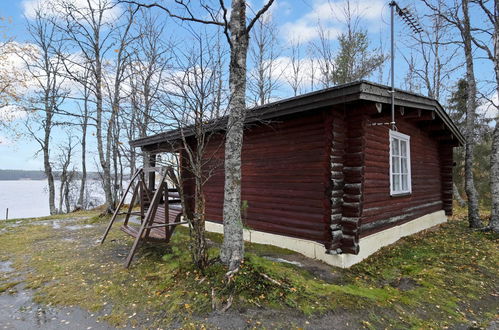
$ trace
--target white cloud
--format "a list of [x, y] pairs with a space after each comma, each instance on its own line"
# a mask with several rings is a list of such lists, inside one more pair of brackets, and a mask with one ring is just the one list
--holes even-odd
[[8, 105], [0, 108], [0, 120], [4, 123], [10, 122], [16, 120], [24, 118], [26, 116], [26, 112], [21, 108], [15, 105]]
[[275, 59], [273, 63], [272, 71], [271, 72], [273, 80], [278, 80], [281, 84], [289, 86], [290, 81], [295, 81], [295, 76], [295, 75], [299, 76], [296, 79], [299, 83], [299, 88], [302, 92], [308, 89], [312, 84], [312, 76], [316, 82], [321, 80], [321, 73], [318, 67], [318, 63], [311, 58], [303, 58], [296, 61], [295, 68], [299, 67], [297, 74], [294, 71], [291, 57], [283, 56]]
[[0, 135], [0, 146], [9, 146], [14, 145], [13, 141], [8, 138], [4, 136]]
[[362, 18], [369, 25], [371, 33], [374, 27], [379, 28], [382, 14], [385, 8], [385, 3], [380, 0], [351, 0], [353, 1], [343, 0], [338, 1], [326, 0], [316, 0], [311, 10], [295, 21], [286, 23], [282, 26], [281, 30], [285, 38], [289, 43], [306, 42], [319, 38], [319, 24], [326, 32], [326, 37], [330, 39], [335, 39], [344, 27], [346, 10], [350, 1], [350, 10], [354, 16]]
[[[22, 3], [24, 15], [29, 19], [33, 19], [37, 16], [37, 11], [40, 11], [42, 15], [52, 17], [57, 17], [61, 18], [65, 16], [64, 12], [73, 8], [72, 11], [78, 19], [76, 12], [80, 13], [79, 17], [89, 15], [90, 8], [95, 9], [100, 8], [104, 8], [103, 22], [111, 22], [117, 20], [120, 16], [122, 11], [120, 7], [116, 4], [114, 0], [34, 0], [24, 0]], [[88, 3], [88, 2], [90, 2], [90, 7]]]
[[496, 120], [499, 116], [499, 111], [495, 105], [499, 105], [499, 99], [498, 94], [496, 91], [493, 96], [491, 98], [492, 103], [487, 100], [482, 103], [477, 109], [477, 112], [481, 115], [488, 119]]
[[[32, 96], [40, 90], [40, 84], [45, 84], [45, 75], [41, 67], [43, 63], [40, 61], [41, 51], [35, 44], [27, 43], [10, 42], [2, 45], [0, 56], [0, 85], [2, 88], [2, 94], [0, 94], [0, 121], [7, 122], [11, 122], [25, 117], [27, 112], [22, 109], [22, 103]], [[74, 81], [60, 76], [59, 80], [62, 89], [76, 93], [80, 86]], [[66, 54], [71, 63], [83, 63], [83, 58], [78, 53]], [[81, 66], [76, 65], [67, 65], [73, 72], [73, 74], [77, 74], [82, 70]], [[66, 69], [59, 63], [58, 65], [62, 73]], [[55, 64], [55, 57], [51, 59]]]

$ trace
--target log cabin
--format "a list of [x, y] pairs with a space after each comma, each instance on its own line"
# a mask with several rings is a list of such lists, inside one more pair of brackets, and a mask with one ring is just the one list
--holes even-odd
[[[329, 264], [345, 268], [359, 262], [384, 246], [391, 244], [403, 237], [443, 223], [452, 212], [452, 188], [453, 148], [465, 142], [459, 130], [436, 100], [407, 91], [395, 90], [395, 130], [391, 125], [391, 95], [389, 87], [366, 81], [357, 81], [271, 103], [248, 110], [245, 125], [242, 153], [242, 188], [244, 237], [247, 241], [283, 247], [323, 261]], [[216, 160], [223, 164], [213, 171], [205, 186], [207, 231], [223, 233], [222, 215], [224, 184], [223, 157], [223, 129], [212, 136], [206, 149], [207, 164]], [[172, 152], [182, 154], [181, 136], [179, 130], [173, 130], [131, 141], [131, 146], [149, 154], [152, 167], [157, 154]], [[185, 198], [192, 198], [193, 187], [189, 180], [183, 180]]]

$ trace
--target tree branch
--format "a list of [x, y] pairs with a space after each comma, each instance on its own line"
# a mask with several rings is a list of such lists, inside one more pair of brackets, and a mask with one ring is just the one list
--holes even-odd
[[249, 33], [254, 25], [265, 12], [267, 12], [271, 5], [273, 4], [274, 0], [269, 0], [257, 13], [253, 19], [251, 21], [248, 26], [246, 30], [246, 33]]
[[131, 0], [119, 0], [120, 3], [124, 3], [131, 4], [141, 7], [148, 8], [158, 8], [166, 12], [170, 17], [178, 19], [182, 21], [189, 21], [201, 23], [205, 24], [221, 26], [224, 27], [225, 25], [224, 23], [213, 20], [205, 20], [194, 17], [194, 16], [183, 1], [179, 0], [174, 1], [178, 4], [182, 5], [187, 11], [189, 15], [188, 17], [178, 15], [174, 13], [166, 7], [158, 3], [146, 4]]

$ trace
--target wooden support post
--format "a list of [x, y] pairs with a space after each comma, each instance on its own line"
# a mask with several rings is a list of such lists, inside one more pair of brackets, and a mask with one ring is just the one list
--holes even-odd
[[7, 207], [6, 212], [5, 220], [8, 220], [9, 213], [9, 209]]
[[[144, 198], [145, 190], [144, 192], [142, 181], [143, 180], [139, 181], [139, 192], [140, 214], [140, 219], [141, 223], [143, 222], [145, 213]], [[142, 180], [143, 178], [143, 173], [142, 175]]]
[[[148, 173], [148, 188], [150, 192], [154, 191], [155, 187], [155, 178], [156, 174], [155, 171], [152, 171]], [[148, 164], [150, 168], [152, 168], [156, 166], [156, 155], [154, 154], [149, 154], [148, 160]]]
[[149, 235], [151, 229], [150, 227], [154, 220], [159, 202], [162, 194], [161, 189], [163, 189], [165, 177], [165, 175], [163, 175], [160, 181], [159, 186], [154, 195], [152, 199], [144, 220], [141, 225], [133, 245], [125, 262], [125, 267], [127, 268], [129, 267], [141, 240]]
[[126, 226], [127, 225], [134, 206], [134, 204], [135, 204], [139, 189], [139, 185], [136, 185], [134, 189], [133, 195], [128, 208], [124, 222], [124, 226]]
[[[168, 224], [169, 222], [169, 191], [167, 182], [165, 180], [164, 189], [164, 210], [165, 224]], [[165, 227], [165, 239], [168, 239], [168, 228]]]
[[103, 236], [101, 240], [101, 244], [103, 244], [114, 222], [115, 221], [120, 209], [123, 205], [127, 195], [133, 183], [139, 176], [142, 171], [142, 170], [138, 169], [132, 178], [115, 211], [109, 223]]

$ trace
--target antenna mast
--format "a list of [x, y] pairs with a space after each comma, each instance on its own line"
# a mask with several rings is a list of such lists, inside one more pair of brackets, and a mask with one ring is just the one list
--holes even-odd
[[394, 68], [395, 52], [394, 29], [394, 17], [395, 11], [403, 20], [410, 29], [415, 33], [421, 33], [423, 30], [419, 24], [417, 20], [410, 12], [407, 8], [402, 8], [394, 1], [392, 1], [388, 4], [391, 8], [391, 92], [391, 120], [390, 124], [392, 130], [396, 130], [395, 113], [395, 100], [394, 77]]

